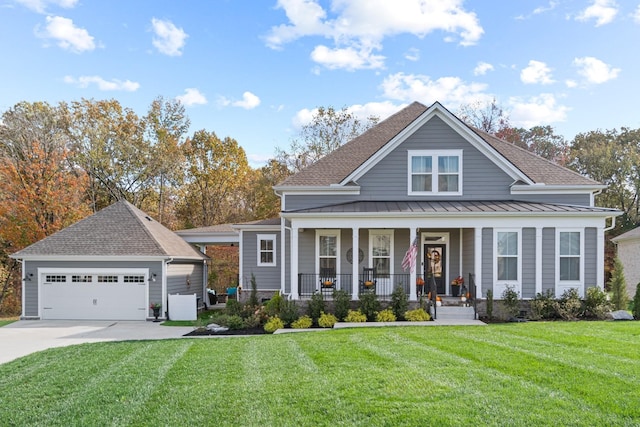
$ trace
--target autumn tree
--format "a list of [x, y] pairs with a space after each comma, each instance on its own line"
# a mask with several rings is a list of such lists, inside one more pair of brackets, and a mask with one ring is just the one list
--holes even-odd
[[461, 105], [457, 113], [458, 117], [467, 124], [490, 134], [495, 135], [506, 128], [510, 128], [508, 113], [504, 110], [502, 106], [498, 104], [495, 98], [490, 102], [477, 101], [472, 103]]
[[313, 114], [311, 122], [303, 126], [298, 136], [292, 140], [288, 149], [276, 148], [276, 160], [280, 163], [287, 166], [291, 172], [297, 172], [359, 135], [377, 123], [379, 119], [372, 115], [363, 121], [345, 107], [340, 110], [336, 110], [332, 107], [318, 107]]
[[278, 217], [281, 209], [281, 203], [279, 198], [274, 192], [273, 187], [281, 182], [290, 175], [288, 167], [272, 158], [266, 165], [258, 169], [253, 170], [245, 192], [248, 212], [251, 216], [249, 220], [265, 219]]
[[68, 125], [66, 105], [52, 106], [46, 103], [31, 103], [23, 102], [4, 112], [0, 126], [0, 242], [3, 253], [0, 257], [4, 262], [5, 279], [13, 285], [4, 285], [0, 297], [0, 304], [7, 295], [18, 292], [19, 286], [16, 266], [6, 258], [6, 254], [19, 250], [57, 231], [86, 216], [89, 212], [85, 199], [87, 184], [86, 173], [72, 164], [65, 131]]
[[215, 133], [199, 130], [183, 144], [183, 150], [186, 162], [185, 177], [185, 183], [182, 188], [179, 204], [179, 214], [184, 223], [185, 227], [199, 227], [244, 220], [247, 206], [242, 189], [246, 188], [246, 184], [250, 169], [245, 153], [236, 140], [228, 137], [221, 140]]
[[563, 166], [567, 164], [569, 146], [564, 137], [556, 134], [553, 127], [548, 126], [535, 126], [529, 129], [505, 127], [499, 130], [495, 135], [499, 138], [512, 143], [533, 153], [539, 156]]

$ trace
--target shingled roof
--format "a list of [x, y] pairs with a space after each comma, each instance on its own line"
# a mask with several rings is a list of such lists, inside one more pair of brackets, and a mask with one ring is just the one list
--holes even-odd
[[[340, 183], [348, 176], [387, 144], [403, 130], [416, 120], [430, 108], [418, 102], [414, 102], [340, 147], [306, 168], [284, 180], [278, 187], [313, 186], [327, 186]], [[532, 181], [537, 184], [556, 185], [580, 185], [593, 186], [599, 183], [494, 136], [469, 126], [460, 121], [462, 125], [468, 128], [502, 156], [508, 162], [512, 164]]]
[[154, 220], [147, 214], [126, 201], [120, 201], [54, 234], [43, 239], [12, 255], [13, 258], [27, 258], [31, 256], [53, 256], [70, 257], [74, 256], [107, 257], [160, 257], [201, 260], [208, 259], [205, 255], [201, 253], [173, 232]]

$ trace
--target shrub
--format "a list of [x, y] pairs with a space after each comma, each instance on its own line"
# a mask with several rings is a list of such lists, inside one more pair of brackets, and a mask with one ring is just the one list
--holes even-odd
[[490, 288], [486, 293], [486, 313], [489, 320], [493, 319], [493, 292]]
[[420, 308], [412, 310], [406, 312], [405, 317], [407, 321], [427, 321], [431, 320], [430, 314], [426, 312], [423, 308]]
[[514, 318], [519, 314], [519, 293], [515, 290], [513, 286], [507, 285], [505, 289], [502, 294], [502, 304], [503, 308], [509, 319]]
[[599, 319], [605, 319], [611, 308], [611, 303], [608, 301], [606, 293], [597, 287], [587, 287], [586, 298], [584, 304], [584, 316], [587, 317]]
[[233, 315], [223, 314], [215, 317], [215, 323], [229, 328], [229, 329], [236, 330], [245, 328], [245, 323], [243, 318], [238, 315]]
[[225, 310], [226, 314], [227, 314], [231, 316], [240, 316], [242, 312], [242, 304], [236, 299], [227, 299]]
[[255, 307], [245, 306], [243, 313], [243, 317], [246, 328], [255, 328], [265, 324], [268, 318], [263, 306]]
[[309, 316], [305, 315], [299, 318], [290, 324], [293, 329], [307, 329], [312, 327], [313, 321]]
[[347, 316], [346, 315], [345, 320], [346, 322], [357, 323], [365, 322], [367, 321], [367, 317], [359, 310], [349, 310]]
[[269, 319], [264, 326], [264, 330], [268, 333], [272, 333], [279, 329], [285, 328], [284, 327], [284, 323], [279, 317], [275, 316], [270, 318]]
[[611, 301], [615, 310], [626, 310], [628, 305], [628, 295], [626, 289], [626, 282], [623, 269], [623, 266], [620, 260], [616, 256], [614, 263], [613, 271], [610, 279], [608, 283], [608, 287], [612, 294]]
[[581, 311], [582, 307], [582, 303], [579, 296], [577, 289], [573, 288], [569, 288], [564, 292], [559, 300], [554, 302], [554, 307], [556, 312], [562, 319], [567, 320], [576, 320]]
[[322, 312], [318, 320], [318, 325], [323, 328], [332, 328], [338, 320], [335, 315], [328, 313], [326, 313]]
[[403, 320], [405, 312], [408, 310], [408, 297], [402, 286], [397, 285], [391, 295], [391, 303], [390, 307], [394, 314], [397, 319]]
[[350, 308], [350, 296], [346, 291], [342, 290], [337, 290], [333, 292], [334, 308], [335, 315], [339, 320], [343, 320], [347, 315]]
[[247, 303], [247, 305], [255, 307], [259, 306], [260, 304], [258, 300], [257, 291], [257, 283], [255, 277], [255, 276], [252, 272], [250, 281], [251, 285], [251, 290]]
[[297, 304], [292, 300], [283, 300], [281, 305], [280, 312], [280, 317], [283, 321], [285, 325], [289, 325], [299, 318], [299, 312]]
[[531, 314], [530, 316], [532, 320], [549, 319], [555, 318], [556, 314], [554, 306], [554, 299], [553, 292], [549, 289], [544, 293], [537, 293], [535, 297], [530, 301], [530, 306]]
[[640, 283], [638, 283], [636, 287], [636, 290], [633, 301], [632, 313], [633, 315], [636, 320], [640, 320]]
[[284, 301], [286, 300], [281, 296], [279, 291], [276, 291], [273, 296], [270, 300], [266, 302], [265, 307], [267, 314], [271, 317], [280, 316], [280, 315]]
[[391, 309], [387, 309], [380, 311], [376, 316], [376, 321], [379, 322], [392, 322], [396, 321], [397, 317]]
[[364, 293], [360, 295], [359, 306], [359, 310], [366, 316], [368, 321], [375, 321], [376, 316], [380, 309], [380, 303], [375, 293]]
[[325, 311], [325, 303], [322, 294], [316, 291], [312, 296], [308, 303], [308, 314], [313, 320], [316, 324], [321, 314], [321, 313]]

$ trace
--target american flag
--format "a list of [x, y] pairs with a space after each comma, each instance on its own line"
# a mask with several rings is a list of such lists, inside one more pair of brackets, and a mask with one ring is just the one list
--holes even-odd
[[416, 258], [418, 247], [417, 248], [418, 242], [418, 237], [416, 237], [407, 251], [403, 259], [402, 263], [402, 267], [405, 272], [408, 268], [412, 272], [414, 271], [416, 262]]

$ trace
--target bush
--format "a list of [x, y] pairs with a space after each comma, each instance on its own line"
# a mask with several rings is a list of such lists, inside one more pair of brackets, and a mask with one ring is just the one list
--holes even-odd
[[332, 328], [338, 320], [335, 315], [328, 313], [326, 313], [322, 312], [318, 320], [318, 325], [323, 328]]
[[221, 314], [223, 315], [216, 316], [213, 322], [219, 325], [227, 327], [232, 330], [237, 330], [245, 328], [245, 322], [243, 318], [239, 315], [235, 315]]
[[264, 330], [268, 333], [274, 333], [276, 330], [284, 328], [284, 323], [279, 317], [275, 316], [270, 318], [269, 319], [264, 326]]
[[265, 324], [268, 318], [263, 306], [255, 307], [245, 306], [243, 312], [243, 317], [246, 328], [255, 328]]
[[334, 308], [335, 315], [339, 320], [343, 320], [347, 315], [350, 308], [350, 296], [346, 291], [342, 290], [337, 290], [333, 292]]
[[576, 320], [578, 317], [582, 309], [582, 304], [577, 289], [571, 288], [564, 292], [559, 300], [554, 302], [554, 307], [557, 314], [564, 320]]
[[430, 314], [426, 312], [423, 308], [420, 308], [412, 310], [406, 312], [405, 317], [407, 321], [427, 321], [431, 320]]
[[611, 308], [611, 303], [608, 301], [606, 293], [597, 287], [587, 287], [586, 297], [584, 305], [584, 316], [586, 317], [599, 319], [601, 320], [606, 318]]
[[623, 269], [623, 266], [620, 260], [616, 256], [614, 263], [613, 271], [610, 279], [608, 283], [608, 287], [612, 294], [611, 301], [615, 310], [626, 310], [628, 305], [628, 295], [626, 289], [626, 282]]
[[493, 320], [493, 292], [490, 288], [486, 293], [486, 313], [489, 320]]
[[380, 309], [380, 303], [375, 293], [364, 293], [360, 295], [359, 306], [359, 310], [366, 316], [368, 321], [375, 321], [376, 316]]
[[397, 285], [391, 295], [391, 303], [390, 307], [394, 314], [397, 319], [403, 320], [405, 312], [408, 310], [408, 297], [402, 286]]
[[259, 306], [260, 304], [258, 300], [257, 291], [257, 283], [255, 277], [255, 276], [252, 272], [250, 281], [251, 285], [251, 290], [250, 295], [247, 302], [247, 305], [255, 307]]
[[347, 316], [346, 315], [345, 320], [346, 322], [357, 323], [367, 322], [367, 317], [359, 310], [349, 310]]
[[515, 318], [519, 313], [519, 293], [515, 290], [513, 286], [507, 285], [505, 289], [502, 294], [502, 305], [507, 316], [507, 319]]
[[391, 309], [387, 309], [380, 311], [376, 316], [376, 321], [379, 322], [392, 322], [396, 321], [397, 317]]
[[226, 314], [227, 314], [231, 316], [237, 315], [235, 316], [241, 316], [242, 310], [242, 304], [236, 299], [227, 299], [225, 310]]
[[536, 295], [530, 302], [531, 319], [533, 320], [548, 319], [556, 318], [556, 314], [554, 306], [554, 299], [553, 292], [549, 289], [544, 293], [537, 293]]
[[325, 311], [325, 303], [322, 294], [319, 292], [315, 292], [312, 296], [308, 303], [308, 314], [313, 320], [316, 324], [321, 314], [321, 313]]
[[283, 300], [281, 305], [280, 312], [280, 317], [286, 325], [289, 325], [299, 318], [299, 312], [298, 307], [295, 301], [291, 300]]
[[290, 324], [293, 329], [307, 329], [312, 327], [313, 321], [309, 316], [305, 315], [299, 318]]
[[640, 283], [638, 283], [636, 287], [636, 290], [633, 301], [632, 313], [633, 315], [636, 320], [640, 320]]
[[285, 300], [281, 295], [279, 291], [276, 291], [273, 296], [270, 300], [266, 302], [265, 307], [266, 313], [271, 317], [279, 316], [282, 310], [282, 306]]

